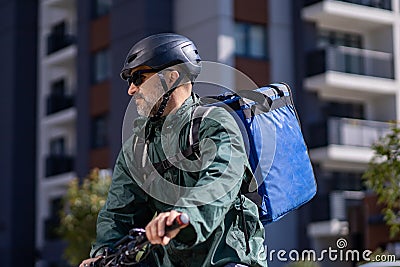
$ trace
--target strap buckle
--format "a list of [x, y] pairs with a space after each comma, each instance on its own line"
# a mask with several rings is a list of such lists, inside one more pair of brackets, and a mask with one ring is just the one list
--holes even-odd
[[164, 170], [165, 171], [171, 167], [172, 166], [168, 159], [166, 159], [162, 161], [161, 164]]
[[192, 147], [192, 151], [194, 155], [195, 155], [198, 160], [200, 160], [201, 156], [199, 142], [197, 142], [193, 144]]

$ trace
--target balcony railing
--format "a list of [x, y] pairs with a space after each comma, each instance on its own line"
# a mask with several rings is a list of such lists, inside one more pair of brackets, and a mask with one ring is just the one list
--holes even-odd
[[[360, 5], [377, 8], [387, 10], [392, 10], [391, 1], [392, 0], [338, 0], [336, 1], [346, 2], [354, 4]], [[319, 2], [325, 1], [327, 0], [305, 0], [304, 2], [304, 6], [308, 6]]]
[[311, 52], [307, 56], [307, 76], [311, 76], [329, 71], [334, 71], [369, 76], [392, 79], [394, 79], [393, 56], [389, 53], [342, 46], [335, 47], [327, 47]]
[[58, 34], [52, 33], [47, 36], [47, 53], [48, 55], [68, 46], [74, 43], [75, 42], [75, 38], [73, 35], [65, 34]]
[[72, 156], [64, 155], [49, 155], [46, 159], [46, 177], [52, 176], [72, 171], [73, 169], [73, 164], [74, 160]]
[[64, 95], [50, 94], [47, 98], [47, 115], [55, 113], [73, 106], [74, 104], [74, 96]]
[[320, 147], [332, 144], [350, 146], [365, 147], [369, 147], [381, 137], [390, 132], [391, 125], [393, 124], [382, 122], [354, 119], [332, 117], [334, 118], [329, 118], [327, 122], [319, 123], [311, 126], [311, 130], [312, 134], [310, 147]]

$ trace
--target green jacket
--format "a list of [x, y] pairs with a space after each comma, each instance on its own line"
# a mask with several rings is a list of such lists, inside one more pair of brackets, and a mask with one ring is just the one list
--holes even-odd
[[144, 228], [155, 214], [173, 209], [188, 214], [191, 224], [182, 230], [167, 246], [158, 248], [153, 254], [155, 265], [160, 266], [223, 266], [228, 263], [239, 263], [250, 266], [267, 266], [264, 248], [264, 229], [259, 219], [257, 206], [246, 197], [242, 196], [245, 220], [249, 235], [250, 253], [246, 255], [246, 245], [242, 223], [239, 192], [243, 179], [252, 179], [242, 137], [232, 116], [224, 108], [214, 108], [202, 119], [199, 131], [201, 155], [193, 155], [188, 159], [180, 158], [176, 168], [171, 168], [161, 177], [153, 169], [151, 162], [159, 162], [176, 154], [187, 147], [190, 127], [190, 120], [193, 108], [200, 101], [195, 97], [189, 97], [175, 114], [153, 121], [140, 117], [134, 122], [133, 136], [125, 142], [116, 162], [112, 183], [105, 206], [99, 213], [97, 225], [97, 238], [91, 252], [91, 256], [98, 255], [103, 248], [111, 245], [125, 235], [134, 227]]

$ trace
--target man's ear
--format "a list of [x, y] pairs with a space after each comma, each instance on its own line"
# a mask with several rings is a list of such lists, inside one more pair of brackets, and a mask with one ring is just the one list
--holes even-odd
[[178, 71], [174, 70], [169, 72], [168, 81], [170, 84], [171, 85], [178, 79], [180, 75]]

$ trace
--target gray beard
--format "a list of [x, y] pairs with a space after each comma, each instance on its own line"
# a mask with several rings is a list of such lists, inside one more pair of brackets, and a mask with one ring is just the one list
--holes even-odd
[[156, 93], [150, 95], [146, 95], [146, 96], [141, 94], [136, 97], [137, 98], [141, 98], [141, 104], [138, 104], [137, 99], [136, 101], [137, 111], [140, 116], [143, 116], [147, 117], [154, 116], [158, 109], [160, 105], [162, 100], [162, 95], [164, 94], [164, 90], [160, 84], [157, 88], [158, 89]]

